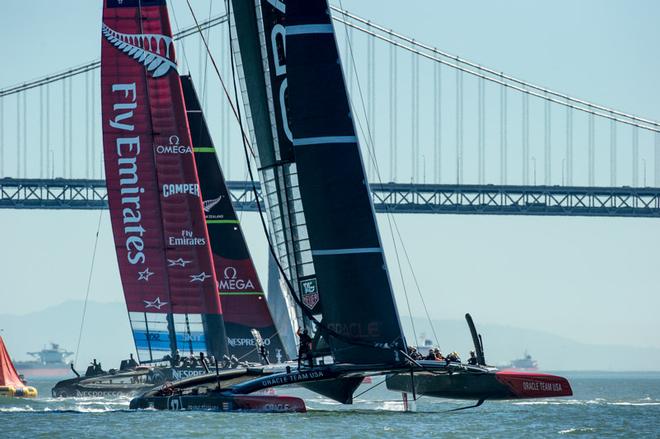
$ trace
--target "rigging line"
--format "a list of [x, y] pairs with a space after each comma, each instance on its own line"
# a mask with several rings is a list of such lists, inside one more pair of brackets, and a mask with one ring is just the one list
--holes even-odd
[[[239, 212], [238, 216], [239, 220], [239, 224], [241, 222], [243, 217], [244, 209], [241, 209]], [[244, 178], [243, 181], [247, 181], [249, 174], [248, 170], [246, 169], [244, 174]]]
[[[632, 120], [651, 124], [660, 128], [660, 122], [651, 121], [628, 114], [610, 109], [606, 107], [597, 105], [548, 89], [521, 80], [497, 71], [479, 65], [454, 55], [441, 51], [436, 48], [418, 42], [413, 39], [378, 25], [370, 21], [353, 14], [346, 10], [340, 9], [334, 6], [330, 6], [331, 9], [345, 17], [348, 17], [406, 42], [423, 49], [453, 60], [458, 63], [463, 64], [492, 75], [499, 76], [505, 80], [516, 83], [527, 88], [536, 90], [540, 92], [558, 97], [558, 98], [595, 108], [599, 110], [609, 112]], [[354, 25], [350, 25], [358, 30], [365, 32], [366, 30]]]
[[[0, 90], [0, 97], [21, 92], [22, 91], [44, 85], [64, 79], [70, 76], [76, 76], [90, 70], [94, 70], [100, 68], [100, 60], [95, 60], [78, 66], [28, 82], [13, 85]], [[227, 21], [228, 17], [226, 14], [215, 17], [209, 21], [200, 23], [203, 30], [219, 25]], [[173, 40], [179, 40], [197, 33], [197, 26], [191, 26], [180, 31], [173, 35]]]
[[[569, 101], [561, 100], [564, 98], [554, 98], [548, 97], [542, 92], [533, 91], [531, 85], [528, 89], [525, 85], [517, 86], [510, 83], [461, 66], [457, 64], [449, 62], [407, 46], [391, 39], [355, 25], [340, 18], [333, 18], [338, 22], [346, 24], [362, 32], [430, 60], [450, 67], [454, 69], [489, 81], [522, 93], [544, 100], [548, 100], [559, 105], [569, 107], [587, 113], [592, 113], [600, 117], [616, 121], [620, 123], [655, 132], [660, 132], [660, 122], [653, 121], [623, 114], [619, 117], [611, 115], [621, 113], [607, 109], [599, 110], [599, 106], [585, 102], [583, 103], [578, 100]], [[499, 74], [496, 76], [505, 76]], [[572, 104], [567, 102], [575, 102]]]
[[[429, 312], [422, 293], [410, 258], [396, 220], [388, 207], [386, 212], [392, 241], [395, 249], [395, 253], [399, 270], [402, 277], [402, 271], [395, 238], [393, 234], [393, 225], [397, 232], [398, 237], [405, 255], [419, 295], [425, 311], [426, 316], [434, 336], [437, 345], [439, 345], [439, 340], [433, 323], [430, 317]], [[374, 155], [372, 150], [368, 148], [368, 152], [370, 153], [370, 159], [375, 162], [376, 177], [381, 185], [383, 185], [376, 157]], [[405, 284], [402, 279], [406, 301], [411, 319], [411, 324], [415, 340], [417, 339], [415, 327], [410, 309], [409, 301]], [[364, 136], [364, 129], [360, 120], [356, 119], [361, 130]]]
[[[206, 101], [208, 86], [207, 88], [208, 80], [208, 57], [205, 57], [204, 60], [203, 76], [202, 91], [202, 95], [201, 108], [206, 110]], [[210, 20], [212, 12], [213, 4], [213, 0], [209, 0], [209, 5], [208, 20]], [[206, 28], [206, 37], [210, 42], [210, 28]]]
[[[185, 0], [191, 13], [201, 39], [206, 49], [207, 54], [211, 61], [215, 71], [219, 79], [225, 95], [237, 121], [241, 127], [241, 133], [244, 141], [254, 158], [256, 156], [254, 151], [241, 124], [239, 110], [237, 110], [237, 106], [232, 99], [224, 81], [214, 57], [211, 53], [209, 46], [206, 39], [203, 34], [202, 30], [189, 0]], [[236, 103], [238, 100], [238, 94], [236, 97]]]
[[[350, 55], [350, 62], [357, 86], [358, 92], [360, 98], [361, 108], [364, 115], [367, 134], [367, 152], [374, 169], [376, 177], [381, 185], [382, 181], [375, 151], [375, 145], [373, 145], [373, 138], [369, 124], [369, 120], [363, 95], [359, 76], [357, 72], [354, 54], [352, 44], [348, 35], [348, 26], [344, 26], [348, 50], [348, 55]], [[410, 317], [411, 325], [416, 344], [417, 337], [406, 286], [401, 268], [401, 264], [392, 225], [393, 217], [388, 207], [386, 216], [388, 221], [391, 237], [395, 250], [395, 254], [404, 292], [404, 295]], [[357, 117], [356, 118], [362, 130], [362, 125]], [[340, 4], [343, 9], [342, 1], [340, 0]], [[353, 101], [349, 98], [349, 104]], [[405, 245], [402, 241], [401, 245]]]
[[[202, 45], [201, 38], [198, 38], [198, 42], [197, 44], [198, 46], [197, 51], [198, 61], [197, 59], [198, 65], [197, 76], [199, 80], [200, 84], [201, 82], [203, 88], [203, 71], [202, 62], [203, 64], [202, 57]], [[204, 58], [208, 59], [208, 56]]]
[[366, 393], [379, 386], [386, 382], [385, 378], [384, 380], [381, 381], [371, 386], [365, 390], [356, 395], [352, 396], [354, 400]]
[[[419, 296], [423, 306], [427, 319], [431, 327], [432, 332], [436, 343], [436, 347], [440, 345], [438, 337], [432, 320], [429, 313], [428, 308], [426, 304], [416, 275], [412, 267], [412, 263], [406, 248], [402, 246], [407, 261]], [[404, 242], [397, 224], [395, 221], [394, 226], [400, 241]]]
[[93, 273], [99, 238], [103, 214], [104, 210], [100, 210], [95, 239], [89, 274], [88, 279], [85, 298], [79, 332], [77, 344], [75, 357], [74, 366], [77, 365], [82, 335], [88, 302], [90, 292]]
[[[417, 334], [411, 309], [409, 297], [407, 291], [406, 283], [404, 277], [396, 242], [394, 239], [394, 236], [392, 236], [395, 251], [395, 255], [403, 289], [407, 307], [409, 315], [414, 338], [414, 343], [417, 343]], [[391, 223], [390, 225], [390, 231], [392, 231]]]
[[[291, 297], [304, 315], [319, 328], [323, 330], [325, 335], [331, 336], [348, 344], [359, 346], [381, 349], [385, 349], [397, 352], [401, 352], [396, 345], [400, 340], [392, 341], [393, 347], [385, 346], [378, 344], [366, 342], [346, 336], [335, 331], [317, 319], [308, 308], [305, 307], [300, 298], [296, 296], [295, 291], [280, 262], [270, 237], [262, 206], [259, 199], [253, 172], [248, 151], [248, 145], [242, 122], [239, 108], [238, 113], [239, 126], [241, 130], [243, 142], [243, 149], [249, 173], [258, 213], [264, 234], [267, 241], [269, 250], [288, 289]], [[231, 68], [233, 87], [236, 99], [238, 99], [238, 91], [236, 83], [235, 63], [231, 62]], [[231, 26], [228, 31], [231, 33]], [[233, 57], [233, 48], [231, 51]]]
[[[348, 24], [344, 22], [345, 27], [347, 42], [347, 46], [349, 50], [347, 55], [350, 55], [350, 62], [357, 86], [361, 104], [361, 108], [367, 129], [368, 139], [370, 147], [369, 149], [374, 149], [375, 147], [373, 144], [373, 138], [370, 127], [368, 121], [368, 116], [365, 102], [359, 77], [357, 70], [352, 44], [348, 36]], [[349, 97], [349, 103], [353, 101]], [[340, 0], [340, 6], [342, 5], [342, 1]], [[378, 166], [375, 162], [373, 166]]]
[[[184, 61], [185, 67], [185, 71], [190, 72], [190, 65], [187, 57], [187, 53], [184, 42], [180, 40], [180, 46]], [[177, 15], [174, 6], [174, 2], [170, 2], [172, 13], [176, 27], [180, 29], [177, 18]], [[176, 35], [177, 35], [190, 29], [191, 28], [179, 32], [173, 36], [173, 40], [177, 40]]]
[[[231, 156], [229, 147], [231, 143], [230, 122], [230, 118], [227, 106], [221, 106], [220, 111], [221, 137], [222, 155], [222, 161], [226, 166], [226, 178], [230, 180], [231, 162]], [[230, 44], [225, 44], [224, 39], [229, 37], [225, 32], [220, 32], [220, 57], [224, 62], [223, 64], [226, 68], [227, 62], [227, 49], [231, 46], [231, 41], [227, 42]]]
[[[236, 359], [239, 361], [251, 354], [258, 351], [258, 348], [256, 347], [255, 348], [254, 348], [243, 355]], [[277, 336], [279, 334], [279, 330], [276, 330], [276, 332], [274, 334], [264, 340], [270, 340]], [[255, 342], [255, 347], [256, 345], [256, 343]]]
[[[395, 256], [401, 277], [404, 290], [404, 294], [411, 321], [411, 325], [416, 344], [417, 340], [417, 336], [410, 306], [410, 303], [402, 272], [400, 259], [394, 234], [394, 227], [397, 230], [401, 245], [407, 257], [410, 270], [417, 286], [420, 297], [422, 297], [422, 293], [414, 273], [414, 269], [408, 256], [404, 241], [398, 229], [398, 226], [389, 206], [386, 209], [386, 218], [387, 218], [391, 237], [395, 251]], [[366, 108], [361, 90], [361, 87], [355, 64], [352, 45], [348, 37], [348, 27], [345, 26], [346, 33], [350, 58], [358, 88], [361, 103], [363, 112], [366, 116]], [[376, 177], [381, 185], [383, 184], [377, 159], [374, 148], [372, 143], [367, 142], [367, 151], [374, 167]], [[440, 344], [438, 339], [432, 322], [429, 315], [425, 302], [422, 298], [422, 302], [428, 319], [436, 340], [436, 344]], [[368, 123], [368, 119], [365, 117], [369, 139], [373, 142]], [[362, 125], [357, 117], [356, 119], [362, 131]]]

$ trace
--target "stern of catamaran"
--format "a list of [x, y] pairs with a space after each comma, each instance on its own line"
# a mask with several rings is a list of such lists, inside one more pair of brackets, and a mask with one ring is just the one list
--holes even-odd
[[386, 379], [386, 385], [389, 390], [442, 398], [474, 400], [502, 400], [558, 397], [571, 396], [573, 392], [568, 380], [562, 377], [550, 374], [504, 371], [488, 367], [475, 367], [464, 365], [452, 364], [450, 368], [445, 367], [444, 363], [438, 362], [443, 367], [434, 367], [426, 362], [420, 362], [420, 367], [415, 367], [412, 371], [388, 375]]

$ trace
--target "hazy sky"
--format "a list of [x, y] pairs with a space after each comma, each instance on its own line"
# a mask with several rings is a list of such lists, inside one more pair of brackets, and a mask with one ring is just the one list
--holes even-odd
[[[589, 343], [612, 343], [660, 347], [658, 264], [655, 252], [660, 246], [660, 219], [560, 218], [432, 215], [396, 216], [432, 316], [440, 318], [461, 318], [467, 310], [479, 321], [540, 329]], [[628, 2], [619, 1], [563, 0], [551, 2], [509, 1], [444, 2], [440, 1], [343, 0], [344, 7], [442, 49], [490, 67], [598, 103], [660, 121], [660, 59], [655, 55], [660, 37], [660, 2], [648, 1]], [[68, 299], [84, 299], [99, 212], [0, 210], [0, 301], [3, 313], [28, 313]], [[0, 88], [64, 69], [99, 57], [101, 1], [33, 2], [4, 2], [0, 14], [0, 40], [3, 48]], [[122, 295], [107, 212], [104, 214], [90, 298], [100, 301], [122, 301]], [[265, 284], [265, 246], [255, 214], [243, 215], [245, 231]], [[401, 312], [406, 308], [385, 217], [378, 217]], [[415, 315], [424, 315], [408, 271], [404, 273]], [[184, 1], [173, 2], [181, 25], [190, 23]], [[217, 82], [209, 78], [209, 100], [222, 103]], [[208, 2], [196, 0], [194, 4], [201, 16], [208, 12]], [[233, 178], [240, 179], [244, 168], [237, 162]], [[422, 142], [431, 136], [430, 128], [422, 125]], [[653, 161], [652, 149], [641, 152]], [[216, 0], [214, 10], [219, 12], [222, 4]], [[388, 69], [384, 59], [378, 69]], [[16, 129], [8, 124], [6, 133]], [[15, 108], [13, 99], [6, 107]]]

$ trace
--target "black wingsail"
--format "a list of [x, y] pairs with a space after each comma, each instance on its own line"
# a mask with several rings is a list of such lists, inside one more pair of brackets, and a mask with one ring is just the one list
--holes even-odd
[[280, 260], [289, 272], [294, 291], [311, 311], [322, 316], [322, 326], [331, 331], [322, 331], [336, 362], [360, 364], [393, 363], [401, 361], [398, 350], [404, 346], [404, 340], [382, 247], [351, 113], [329, 9], [326, 0], [299, 0], [283, 2], [277, 0], [233, 1], [233, 24], [236, 33], [235, 48], [240, 50], [244, 96], [259, 154], [261, 175], [264, 185], [273, 235]]
[[[283, 95], [279, 91], [286, 82], [286, 76], [282, 72], [284, 37], [283, 16], [283, 4], [277, 0], [273, 5], [264, 1], [259, 7], [261, 13], [267, 13], [267, 20], [257, 20], [257, 7], [254, 0], [242, 1], [232, 1], [232, 39], [233, 51], [237, 61], [243, 92], [242, 96], [253, 141], [257, 146], [257, 157], [270, 223], [270, 229], [278, 260], [292, 286], [297, 287], [300, 281], [313, 278], [315, 274], [299, 189], [290, 131], [283, 105]], [[319, 313], [320, 307], [319, 294], [308, 294], [305, 298], [313, 313]], [[305, 327], [313, 330], [309, 320], [299, 311], [293, 323], [296, 328]], [[299, 291], [288, 291], [284, 291], [298, 296], [299, 300], [304, 300]], [[273, 58], [273, 53], [277, 53], [277, 59]]]
[[[265, 295], [258, 277], [237, 216], [231, 201], [230, 196], [202, 110], [201, 106], [190, 76], [181, 76], [182, 86], [202, 197], [206, 223], [209, 235], [219, 289], [220, 299], [224, 310], [225, 324], [229, 353], [244, 361], [260, 362], [261, 358], [255, 347], [255, 342], [250, 329], [258, 329], [265, 345], [270, 354], [270, 361], [279, 363], [288, 360], [289, 356], [274, 323], [265, 299]], [[185, 146], [169, 145], [180, 153], [189, 153]]]

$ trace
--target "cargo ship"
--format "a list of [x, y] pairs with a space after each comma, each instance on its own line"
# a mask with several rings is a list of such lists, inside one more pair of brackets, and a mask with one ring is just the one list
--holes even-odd
[[501, 366], [502, 369], [510, 369], [526, 371], [538, 371], [538, 363], [526, 350], [525, 352], [523, 358], [515, 359], [511, 361], [508, 365]]
[[28, 352], [28, 355], [32, 356], [35, 360], [23, 361], [18, 361], [14, 360], [14, 364], [18, 372], [27, 379], [42, 378], [48, 378], [65, 377], [72, 374], [70, 367], [66, 360], [74, 354], [59, 347], [59, 344], [51, 343], [49, 347], [44, 347], [40, 352]]

